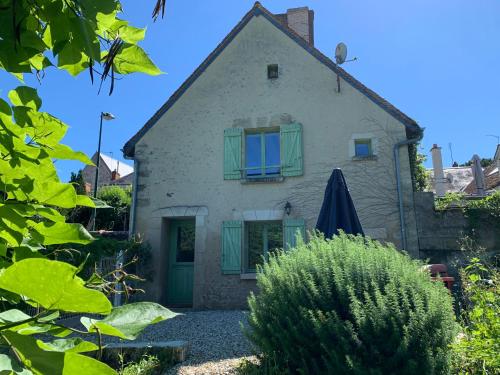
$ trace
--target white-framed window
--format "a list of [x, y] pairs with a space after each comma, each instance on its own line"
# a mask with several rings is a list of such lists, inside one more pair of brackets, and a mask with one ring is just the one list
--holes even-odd
[[354, 133], [351, 137], [349, 144], [349, 158], [356, 160], [371, 159], [376, 158], [378, 151], [378, 141], [374, 134], [370, 133]]
[[372, 141], [371, 139], [355, 139], [354, 141], [355, 155], [357, 157], [368, 157], [373, 156], [373, 152]]

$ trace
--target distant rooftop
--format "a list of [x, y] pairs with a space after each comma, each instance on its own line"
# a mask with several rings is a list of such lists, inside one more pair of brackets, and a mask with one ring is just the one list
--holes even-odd
[[[470, 184], [473, 179], [472, 168], [469, 166], [465, 167], [455, 167], [443, 168], [444, 176], [447, 181], [447, 192], [463, 192], [466, 187]], [[430, 177], [430, 181], [433, 191], [435, 191], [434, 182], [434, 178], [433, 169], [428, 169]]]
[[[111, 157], [103, 153], [101, 153], [101, 160], [104, 162], [111, 172], [113, 171], [117, 171], [121, 178], [122, 178], [134, 172], [134, 168], [130, 165], [118, 160]], [[93, 160], [95, 160], [96, 154], [94, 154]]]

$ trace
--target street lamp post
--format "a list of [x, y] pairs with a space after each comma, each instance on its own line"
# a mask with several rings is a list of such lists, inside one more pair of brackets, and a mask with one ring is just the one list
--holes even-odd
[[[97, 154], [96, 169], [93, 194], [94, 198], [97, 198], [98, 180], [99, 173], [100, 157], [101, 144], [103, 119], [109, 121], [115, 119], [115, 116], [110, 113], [106, 112], [101, 112], [100, 117], [100, 125], [99, 130], [98, 147]], [[94, 207], [93, 220], [92, 229], [95, 230], [96, 209]]]

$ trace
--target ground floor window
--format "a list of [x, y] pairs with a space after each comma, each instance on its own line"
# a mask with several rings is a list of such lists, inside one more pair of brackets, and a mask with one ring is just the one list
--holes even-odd
[[245, 229], [245, 261], [244, 263], [246, 272], [256, 272], [257, 266], [263, 263], [263, 259], [267, 257], [269, 253], [275, 250], [283, 248], [283, 226], [281, 221], [249, 221], [244, 223]]

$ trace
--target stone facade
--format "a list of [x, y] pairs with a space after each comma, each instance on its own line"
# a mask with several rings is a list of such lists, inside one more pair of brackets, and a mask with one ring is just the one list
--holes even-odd
[[[152, 246], [156, 280], [147, 287], [148, 299], [165, 302], [168, 242], [166, 237], [170, 218], [196, 218], [196, 233], [193, 307], [198, 308], [240, 308], [246, 306], [246, 299], [250, 291], [255, 290], [255, 281], [241, 275], [223, 275], [221, 271], [221, 225], [223, 221], [254, 217], [283, 218], [285, 202], [292, 204], [290, 218], [304, 218], [308, 229], [314, 229], [322, 202], [325, 187], [333, 168], [342, 168], [363, 226], [368, 234], [400, 246], [400, 225], [392, 149], [394, 144], [406, 139], [405, 125], [342, 78], [340, 80], [341, 91], [337, 92], [337, 75], [264, 17], [256, 16], [251, 19], [224, 50], [142, 137], [135, 145], [135, 161], [138, 172], [137, 199], [134, 210], [135, 232], [141, 233]], [[260, 183], [223, 179], [224, 129], [234, 127], [249, 129], [275, 127], [293, 122], [301, 123], [303, 128], [303, 148], [304, 174], [298, 177], [287, 177], [279, 181]], [[407, 227], [408, 251], [418, 257], [417, 237], [408, 151], [406, 146], [400, 149], [402, 184]], [[354, 138], [358, 135], [372, 138], [376, 146], [372, 159], [358, 159], [353, 156]], [[279, 79], [268, 80], [267, 64], [279, 64]]]

